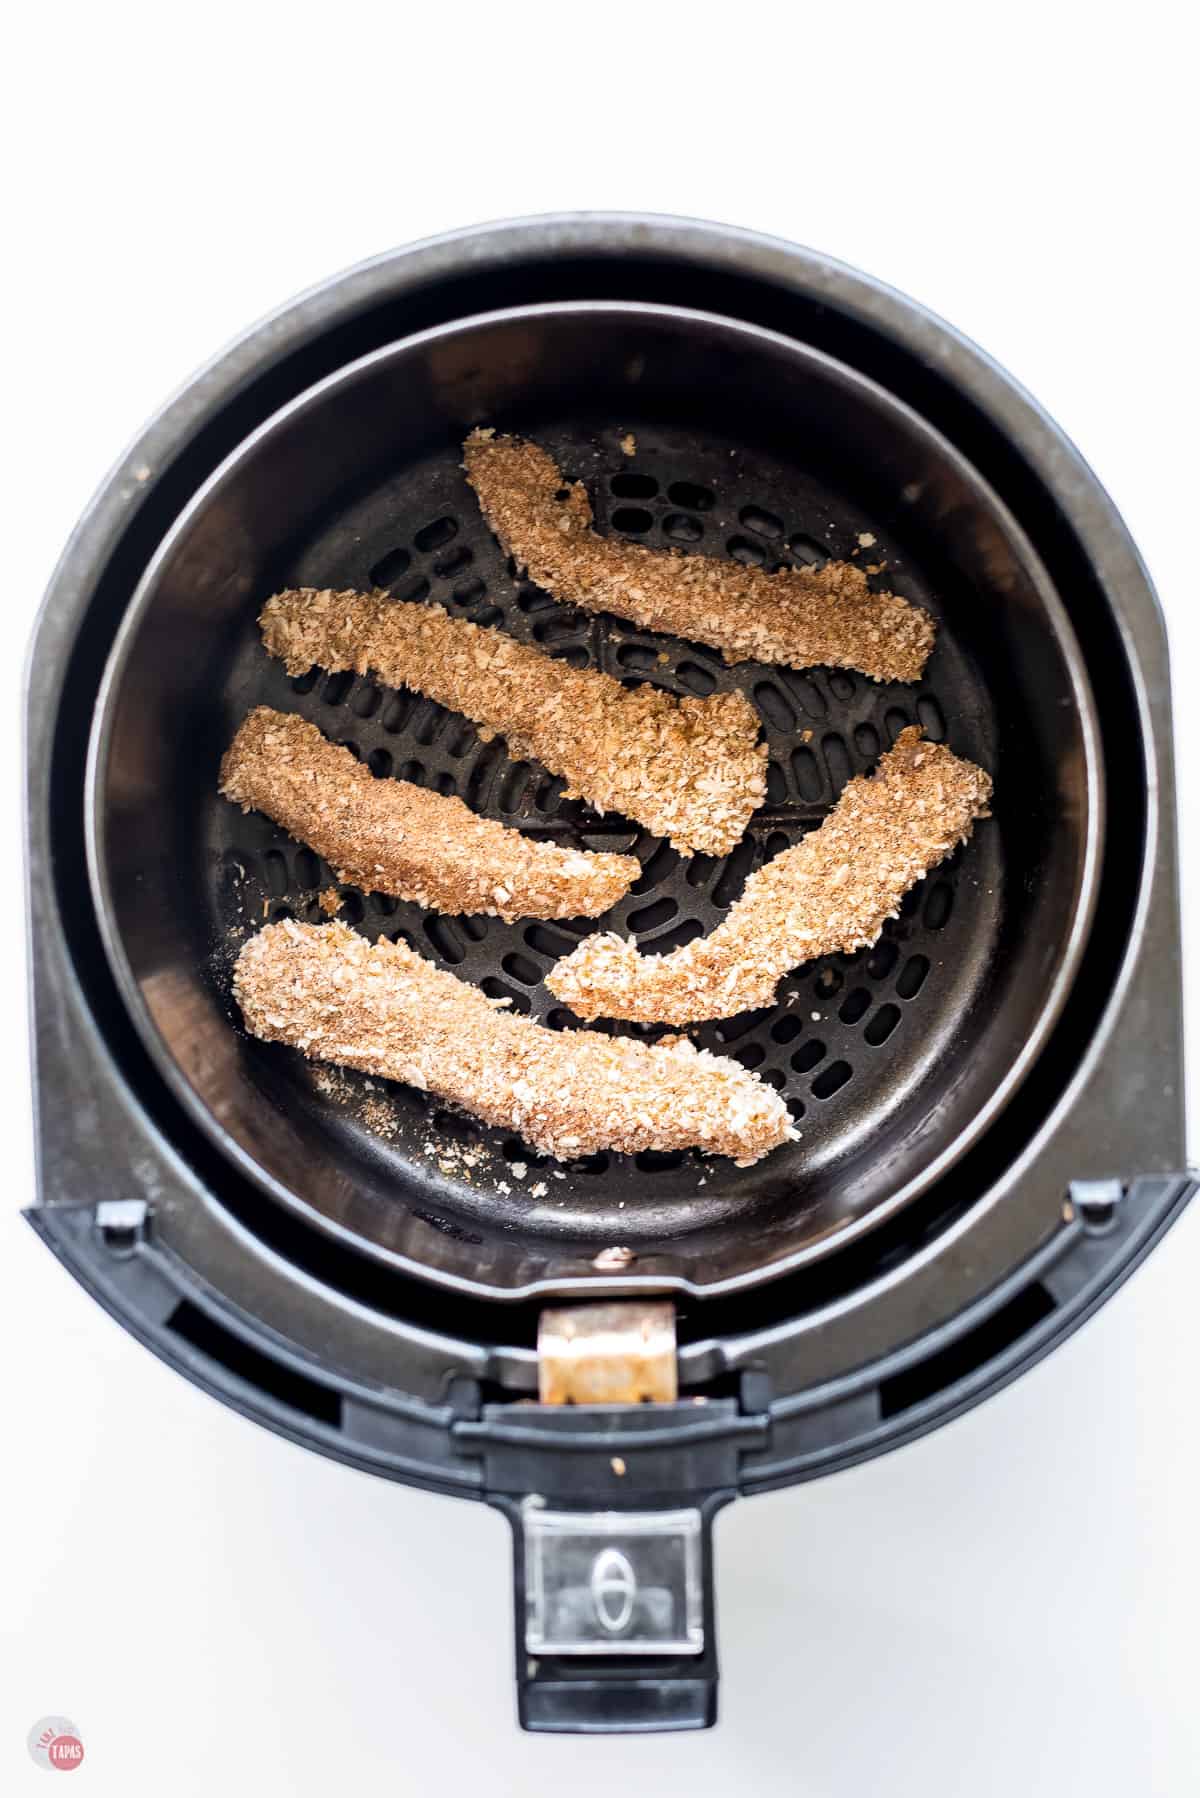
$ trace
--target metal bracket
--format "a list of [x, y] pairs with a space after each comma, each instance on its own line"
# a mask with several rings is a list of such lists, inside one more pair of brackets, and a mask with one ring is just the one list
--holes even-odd
[[625, 1405], [643, 1402], [672, 1403], [679, 1397], [674, 1306], [668, 1301], [618, 1301], [548, 1309], [541, 1313], [538, 1338], [539, 1400], [544, 1405], [580, 1404]]

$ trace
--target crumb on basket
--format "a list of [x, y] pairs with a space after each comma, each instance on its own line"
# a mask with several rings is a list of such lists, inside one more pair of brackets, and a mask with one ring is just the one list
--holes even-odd
[[625, 434], [620, 440], [620, 447], [623, 453], [628, 457], [632, 457], [636, 452], [637, 447], [635, 434], [631, 431]]

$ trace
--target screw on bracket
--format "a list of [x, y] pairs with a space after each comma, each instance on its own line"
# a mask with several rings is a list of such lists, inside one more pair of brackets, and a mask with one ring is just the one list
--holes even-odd
[[132, 1253], [146, 1237], [151, 1209], [145, 1199], [100, 1200], [95, 1207], [95, 1224], [107, 1247], [115, 1253]]
[[1069, 1186], [1069, 1203], [1085, 1229], [1094, 1235], [1105, 1232], [1115, 1225], [1118, 1210], [1126, 1195], [1126, 1188], [1119, 1179], [1106, 1179], [1075, 1181]]

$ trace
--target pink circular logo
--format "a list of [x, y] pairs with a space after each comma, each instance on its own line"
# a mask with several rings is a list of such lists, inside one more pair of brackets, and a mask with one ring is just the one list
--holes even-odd
[[61, 1716], [49, 1716], [38, 1720], [29, 1733], [27, 1740], [30, 1754], [35, 1763], [47, 1770], [72, 1771], [84, 1760], [84, 1748], [78, 1729], [69, 1719]]

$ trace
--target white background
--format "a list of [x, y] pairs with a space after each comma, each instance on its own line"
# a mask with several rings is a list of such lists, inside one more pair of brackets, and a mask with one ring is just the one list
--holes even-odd
[[[17, 916], [3, 934], [3, 1366], [7, 1385], [0, 1791], [42, 1790], [23, 1744], [36, 1717], [65, 1712], [84, 1733], [79, 1789], [101, 1794], [527, 1793], [541, 1789], [987, 1798], [994, 1794], [1192, 1794], [1200, 1783], [1200, 1718], [1196, 1698], [1200, 1206], [1095, 1322], [1016, 1387], [934, 1437], [856, 1471], [734, 1508], [718, 1526], [724, 1720], [712, 1736], [591, 1741], [521, 1737], [512, 1720], [507, 1526], [483, 1509], [394, 1487], [310, 1456], [227, 1412], [152, 1360], [75, 1288], [16, 1215], [33, 1194]], [[1173, 635], [1184, 807], [1200, 792], [1200, 735], [1182, 679], [1196, 662], [1196, 96], [1178, 5], [754, 6], [257, 6], [27, 6], [7, 30], [5, 141], [4, 593], [10, 690], [2, 785], [12, 904], [18, 888], [17, 665], [39, 595], [67, 531], [121, 445], [197, 362], [293, 291], [388, 245], [490, 217], [557, 208], [634, 208], [715, 217], [817, 245], [910, 291], [981, 342], [1029, 386], [1080, 444], [1121, 506], [1156, 578]], [[1185, 830], [1185, 900], [1200, 891], [1200, 826]], [[1192, 1070], [1200, 999], [1192, 964]]]

